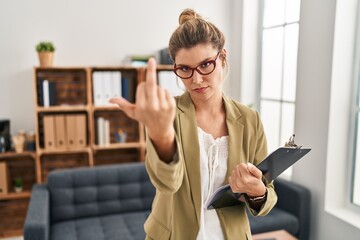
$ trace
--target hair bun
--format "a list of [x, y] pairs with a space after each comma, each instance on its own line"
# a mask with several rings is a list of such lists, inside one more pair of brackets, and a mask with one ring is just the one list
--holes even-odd
[[183, 10], [179, 17], [179, 24], [181, 25], [186, 22], [192, 20], [197, 19], [201, 19], [203, 18], [192, 9], [188, 9], [190, 8]]

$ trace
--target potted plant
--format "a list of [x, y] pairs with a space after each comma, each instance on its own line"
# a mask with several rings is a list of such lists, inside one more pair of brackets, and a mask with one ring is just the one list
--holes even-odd
[[16, 178], [14, 178], [14, 188], [15, 192], [19, 193], [23, 191], [23, 183], [22, 178], [18, 177]]
[[53, 57], [55, 49], [55, 48], [52, 42], [39, 42], [36, 46], [36, 51], [38, 52], [40, 64], [41, 67], [51, 67], [53, 64]]

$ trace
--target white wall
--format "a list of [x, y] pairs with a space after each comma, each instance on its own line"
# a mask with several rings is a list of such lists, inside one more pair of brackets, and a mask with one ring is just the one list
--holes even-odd
[[179, 13], [185, 8], [193, 8], [220, 28], [228, 39], [227, 46], [230, 50], [230, 2], [219, 0], [202, 1], [198, 0], [184, 0], [180, 1], [160, 0], [145, 1], [135, 0], [78, 0], [74, 1], [66, 0], [29, 0], [25, 1], [17, 0], [8, 1], [0, 0], [0, 119], [8, 117], [11, 121], [11, 127], [12, 133], [16, 133], [20, 128], [27, 131], [35, 129], [35, 125], [33, 74], [33, 67], [39, 64], [35, 50], [35, 46], [39, 41], [46, 40], [53, 41], [56, 47], [55, 65], [60, 66], [120, 65], [125, 57], [132, 54], [151, 54], [167, 46], [169, 37], [177, 26]]
[[[298, 71], [296, 109], [295, 131], [297, 136], [297, 142], [312, 148], [312, 150], [306, 158], [298, 163], [293, 168], [293, 180], [310, 188], [312, 194], [311, 211], [311, 239], [316, 240], [329, 239], [327, 240], [350, 239], [358, 239], [360, 235], [360, 230], [326, 212], [324, 204], [325, 198], [325, 185], [328, 147], [330, 99], [331, 87], [333, 56], [334, 30], [336, 14], [335, 13], [336, 5], [340, 3], [335, 0], [302, 0], [301, 10], [299, 40]], [[334, 188], [332, 190], [334, 195], [343, 193], [342, 189]], [[345, 159], [338, 159], [338, 164], [345, 164]], [[334, 178], [338, 177], [337, 173], [332, 175]]]
[[[239, 29], [243, 28], [241, 11], [247, 7], [247, 1], [199, 0], [184, 0], [180, 1], [160, 0], [145, 1], [135, 0], [99, 0], [55, 1], [43, 0], [13, 1], [0, 0], [0, 118], [10, 118], [13, 133], [20, 129], [30, 130], [34, 128], [34, 109], [33, 68], [38, 62], [34, 44], [41, 40], [52, 40], [57, 48], [55, 64], [61, 66], [119, 65], [127, 54], [150, 54], [166, 46], [170, 35], [177, 25], [178, 14], [186, 7], [191, 7], [214, 22], [227, 36], [227, 45], [231, 68], [228, 85], [230, 95], [239, 99], [241, 86], [250, 86], [241, 90], [243, 100], [250, 101], [253, 95], [245, 91], [254, 92], [255, 71], [244, 73], [245, 69], [240, 69], [241, 55], [244, 46], [240, 39], [249, 36], [241, 36]], [[295, 165], [293, 169], [293, 180], [310, 188], [312, 197], [311, 240], [332, 239], [353, 239], [360, 234], [359, 230], [325, 212], [324, 203], [329, 116], [330, 86], [332, 67], [332, 55], [336, 0], [302, 0], [298, 62], [298, 77], [295, 131], [297, 135], [297, 141], [313, 148], [311, 152], [306, 158]], [[249, 77], [249, 79], [243, 79], [240, 87], [240, 75]], [[256, 49], [247, 49], [247, 51], [257, 55]], [[250, 28], [248, 32], [257, 37]]]

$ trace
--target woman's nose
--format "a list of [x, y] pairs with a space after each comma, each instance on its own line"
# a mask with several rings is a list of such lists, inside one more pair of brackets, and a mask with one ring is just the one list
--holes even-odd
[[200, 74], [196, 71], [194, 71], [192, 78], [193, 83], [197, 84], [201, 84], [203, 81], [202, 75]]

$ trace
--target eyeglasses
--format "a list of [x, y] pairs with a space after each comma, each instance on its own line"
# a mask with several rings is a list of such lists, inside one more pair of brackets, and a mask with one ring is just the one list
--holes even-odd
[[213, 60], [206, 61], [201, 63], [197, 66], [194, 68], [192, 68], [188, 66], [177, 66], [175, 63], [173, 71], [179, 77], [183, 79], [188, 79], [192, 77], [194, 73], [195, 69], [199, 74], [203, 75], [207, 75], [210, 74], [215, 70], [216, 66], [216, 62], [220, 54], [220, 52], [218, 52], [215, 59]]

